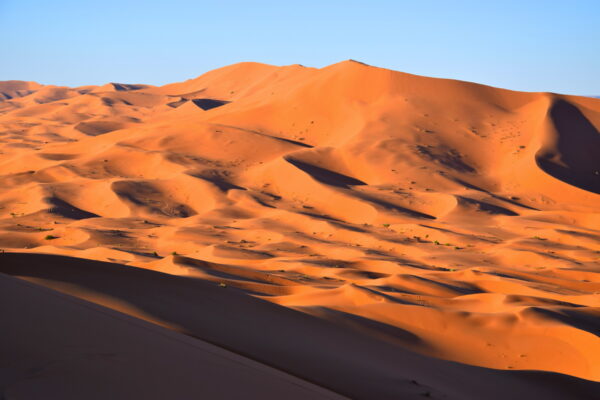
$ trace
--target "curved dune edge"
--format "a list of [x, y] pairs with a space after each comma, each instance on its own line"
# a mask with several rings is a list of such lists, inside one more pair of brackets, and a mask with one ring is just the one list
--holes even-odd
[[[228, 398], [232, 392], [244, 390], [262, 398], [279, 398], [283, 395], [293, 398], [340, 398], [332, 393], [242, 358], [247, 357], [351, 398], [418, 398], [427, 397], [457, 399], [498, 398], [523, 398], [537, 394], [549, 399], [586, 398], [597, 390], [598, 384], [554, 373], [527, 371], [500, 371], [449, 362], [416, 354], [386, 340], [381, 334], [390, 334], [391, 327], [378, 329], [378, 335], [363, 329], [351, 329], [249, 296], [240, 291], [200, 279], [180, 277], [117, 264], [52, 255], [6, 253], [1, 255], [2, 317], [7, 322], [14, 341], [3, 341], [9, 358], [3, 358], [3, 372], [0, 376], [6, 388], [5, 395], [23, 395], [44, 391], [56, 394], [66, 390], [55, 379], [77, 378], [77, 392], [82, 393], [98, 379], [118, 379], [119, 384], [111, 389], [103, 389], [104, 394], [118, 399], [125, 393], [141, 393], [138, 389], [147, 391], [151, 398], [158, 398], [155, 390], [195, 393], [206, 391], [219, 394], [212, 398]], [[41, 364], [52, 366], [39, 368], [36, 378], [26, 384], [14, 382], [14, 377]], [[133, 319], [73, 300], [71, 295], [130, 315]], [[161, 333], [161, 329], [135, 320], [139, 318], [177, 332], [173, 334]], [[215, 356], [223, 357], [238, 364], [219, 363], [217, 370], [213, 366]], [[199, 362], [212, 373], [202, 375], [192, 364]], [[396, 328], [395, 337], [406, 336], [404, 340], [419, 340]], [[4, 274], [12, 275], [36, 285], [19, 284]], [[255, 376], [249, 380], [239, 369], [250, 368]], [[159, 382], [139, 383], [140, 376], [145, 380], [156, 375]], [[159, 361], [162, 366], [144, 365], [135, 366], [138, 360], [146, 363]], [[168, 364], [169, 372], [165, 369], [168, 358], [180, 358], [176, 365]], [[80, 351], [86, 351], [85, 362], [75, 361]], [[169, 376], [175, 373], [183, 375], [170, 384]], [[24, 357], [35, 348], [36, 359]], [[205, 342], [227, 349], [235, 354], [213, 347]], [[57, 298], [55, 291], [70, 295]], [[194, 382], [186, 380], [193, 370]], [[62, 398], [75, 398], [72, 391]], [[180, 333], [195, 339], [182, 339]], [[28, 329], [33, 322], [39, 329]], [[181, 362], [181, 351], [187, 355]], [[342, 313], [336, 313], [336, 318], [343, 318]], [[48, 291], [35, 285], [53, 289]], [[125, 355], [126, 363], [119, 359]]]
[[0, 378], [0, 392], [4, 398], [123, 399], [141, 396], [148, 399], [179, 398], [198, 398], [227, 399], [244, 397], [249, 393], [262, 398], [327, 399], [341, 399], [346, 398], [332, 392], [203, 341], [189, 337], [91, 303], [0, 274], [0, 312], [3, 322], [2, 356]]
[[549, 371], [600, 382], [599, 306], [600, 280], [600, 158], [600, 100], [547, 93], [521, 93], [464, 82], [415, 76], [348, 61], [320, 69], [245, 63], [224, 67], [191, 80], [158, 87], [122, 84], [69, 88], [10, 81], [0, 85], [0, 251], [56, 254], [115, 263], [209, 281], [302, 312], [426, 356], [494, 369]]

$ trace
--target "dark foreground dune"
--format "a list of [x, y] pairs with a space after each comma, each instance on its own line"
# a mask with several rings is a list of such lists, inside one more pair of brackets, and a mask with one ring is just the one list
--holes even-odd
[[321, 399], [339, 399], [344, 398], [312, 384], [220, 348], [103, 307], [0, 274], [0, 316], [2, 320], [2, 340], [0, 344], [0, 393], [3, 399], [220, 399], [245, 398], [250, 393], [252, 398]]
[[500, 371], [435, 359], [408, 351], [374, 335], [342, 327], [306, 314], [258, 299], [232, 288], [193, 278], [179, 277], [117, 264], [53, 255], [0, 253], [0, 309], [5, 335], [1, 343], [0, 385], [5, 399], [70, 398], [125, 398], [129, 396], [151, 398], [190, 398], [197, 395], [206, 398], [238, 398], [245, 394], [252, 398], [309, 398], [406, 399], [427, 397], [449, 399], [592, 398], [600, 388], [596, 383], [550, 372]]

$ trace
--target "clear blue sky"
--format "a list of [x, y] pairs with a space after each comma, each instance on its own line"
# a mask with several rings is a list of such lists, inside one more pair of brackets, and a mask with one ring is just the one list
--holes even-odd
[[600, 0], [543, 1], [377, 0], [287, 0], [277, 1], [255, 0], [164, 0], [160, 1], [68, 0], [0, 0], [0, 29], [2, 37], [0, 67], [0, 80], [16, 79], [71, 86], [110, 82], [163, 84], [195, 77], [209, 70], [240, 61], [255, 61], [279, 65], [296, 64], [320, 67], [351, 58], [373, 65], [422, 75], [460, 79], [518, 90], [543, 91], [600, 96]]

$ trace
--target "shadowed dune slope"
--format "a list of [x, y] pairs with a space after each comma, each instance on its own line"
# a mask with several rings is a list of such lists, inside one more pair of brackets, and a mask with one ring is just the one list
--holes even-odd
[[292, 398], [339, 399], [343, 397], [197, 339], [193, 339], [105, 308], [10, 278], [0, 274], [0, 313], [3, 323], [2, 358], [0, 362], [0, 392], [4, 398], [37, 399], [126, 399], [143, 397], [147, 399], [192, 398], [229, 399], [243, 397], [250, 393], [261, 398], [270, 399]]
[[600, 133], [593, 123], [574, 105], [564, 100], [558, 100], [553, 103], [548, 111], [551, 132], [546, 139], [546, 145], [540, 149], [536, 155], [536, 160], [539, 166], [547, 173], [570, 184], [595, 193], [600, 194]]

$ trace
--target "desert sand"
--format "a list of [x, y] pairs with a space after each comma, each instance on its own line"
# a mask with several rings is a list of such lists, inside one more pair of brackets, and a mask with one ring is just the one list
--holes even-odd
[[[594, 398], [600, 391], [600, 99], [545, 93], [518, 92], [461, 81], [423, 77], [346, 61], [322, 69], [240, 62], [187, 81], [161, 86], [116, 83], [72, 88], [17, 81], [0, 82], [0, 272], [1, 316], [9, 333], [0, 340], [0, 389], [6, 398], [77, 398], [94, 386], [97, 398], [129, 398], [137, 392], [148, 398], [235, 398], [242, 393], [251, 398], [459, 399]], [[69, 393], [66, 381], [80, 382]]]

